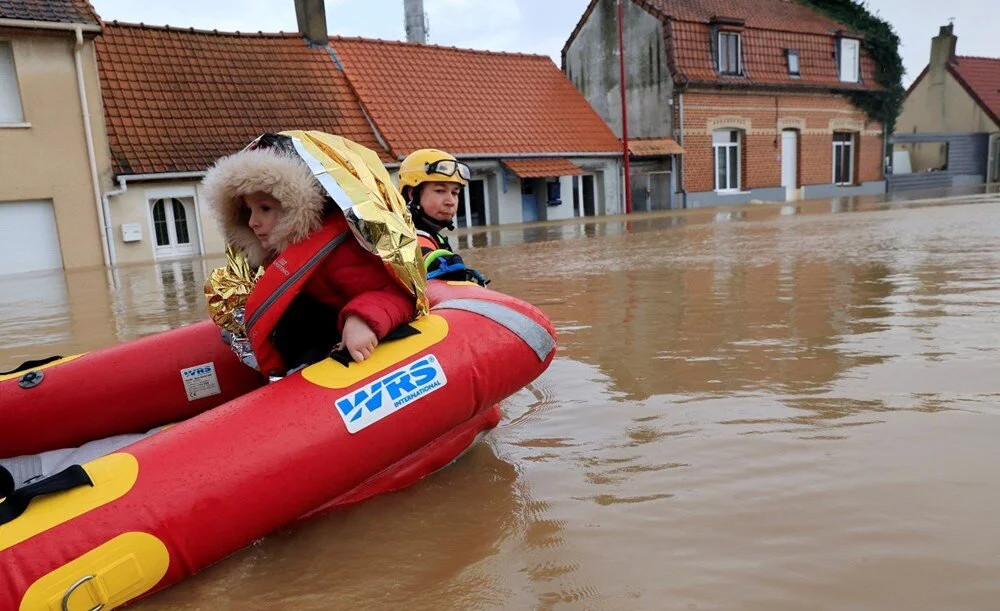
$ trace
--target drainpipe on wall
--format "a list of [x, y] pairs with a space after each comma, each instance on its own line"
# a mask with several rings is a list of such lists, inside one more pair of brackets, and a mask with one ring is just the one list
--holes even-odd
[[115, 197], [123, 194], [127, 192], [128, 187], [124, 176], [118, 176], [119, 188], [111, 191], [105, 192], [102, 196], [102, 206], [108, 242], [110, 261], [112, 266], [116, 265], [117, 259], [113, 236], [111, 234], [111, 219], [110, 206], [109, 202], [111, 197]]
[[[678, 128], [677, 132], [678, 138], [678, 143], [682, 148], [684, 145], [684, 116], [683, 93], [679, 93], [678, 96]], [[683, 155], [678, 155], [677, 159], [679, 163], [679, 178], [680, 192], [682, 195], [682, 207], [687, 208], [685, 180], [685, 167]]]
[[105, 215], [104, 201], [100, 193], [98, 174], [89, 107], [87, 100], [81, 55], [80, 53], [84, 43], [82, 32], [82, 27], [78, 25], [74, 29], [75, 35], [74, 56], [78, 90], [82, 112], [92, 187], [102, 245], [102, 254], [105, 267], [111, 265], [111, 258], [108, 231], [108, 220]]

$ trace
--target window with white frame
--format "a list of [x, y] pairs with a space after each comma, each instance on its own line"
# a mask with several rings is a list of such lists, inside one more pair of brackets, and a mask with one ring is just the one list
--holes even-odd
[[719, 32], [718, 37], [718, 69], [720, 74], [733, 75], [739, 75], [742, 73], [741, 66], [741, 42], [739, 33], [733, 32]]
[[790, 76], [800, 76], [800, 67], [798, 50], [793, 49], [787, 49], [786, 51], [788, 70]]
[[835, 132], [833, 135], [833, 183], [840, 185], [849, 185], [854, 183], [854, 146], [855, 134], [847, 132]]
[[715, 190], [722, 192], [734, 192], [739, 190], [740, 186], [739, 178], [740, 174], [740, 131], [734, 130], [717, 130], [713, 132], [712, 143], [713, 147], [715, 172]]
[[839, 77], [841, 81], [855, 83], [859, 81], [859, 64], [860, 48], [859, 41], [855, 39], [841, 38], [839, 41], [840, 46], [839, 53]]
[[16, 73], [13, 58], [12, 45], [8, 42], [0, 41], [0, 124], [24, 123], [23, 115]]

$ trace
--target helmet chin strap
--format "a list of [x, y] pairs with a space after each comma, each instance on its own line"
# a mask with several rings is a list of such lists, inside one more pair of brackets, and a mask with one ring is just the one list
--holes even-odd
[[454, 222], [450, 220], [446, 222], [441, 221], [430, 216], [418, 205], [419, 212], [420, 216], [436, 227], [440, 230], [448, 229], [449, 230], [455, 230]]

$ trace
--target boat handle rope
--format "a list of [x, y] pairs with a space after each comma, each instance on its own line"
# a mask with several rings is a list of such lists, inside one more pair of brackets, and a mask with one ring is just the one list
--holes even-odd
[[27, 370], [34, 369], [53, 362], [63, 358], [62, 356], [58, 355], [38, 359], [25, 361], [14, 369], [7, 371], [0, 371], [0, 376], [10, 375], [22, 372]]
[[13, 478], [7, 470], [0, 466], [0, 497], [6, 497], [0, 504], [0, 526], [13, 521], [24, 513], [32, 499], [41, 496], [69, 490], [83, 485], [94, 486], [93, 482], [82, 465], [72, 465], [62, 471], [15, 490]]
[[[69, 606], [69, 599], [75, 590], [87, 582], [96, 578], [96, 574], [90, 574], [81, 578], [69, 587], [63, 596], [61, 606], [62, 611], [70, 611]], [[101, 611], [104, 607], [106, 603], [99, 603], [93, 607], [88, 611]]]

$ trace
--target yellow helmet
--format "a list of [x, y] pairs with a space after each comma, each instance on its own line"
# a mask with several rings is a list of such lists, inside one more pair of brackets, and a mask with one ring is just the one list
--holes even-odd
[[425, 182], [454, 182], [465, 186], [472, 175], [468, 165], [458, 161], [454, 156], [438, 149], [421, 149], [413, 152], [404, 159], [399, 168], [399, 189], [407, 186], [415, 187]]

